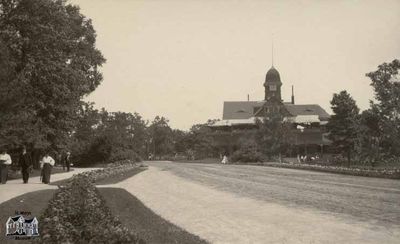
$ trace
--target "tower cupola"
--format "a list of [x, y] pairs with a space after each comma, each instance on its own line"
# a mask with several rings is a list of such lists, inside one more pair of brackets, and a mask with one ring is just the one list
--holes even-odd
[[265, 100], [267, 101], [273, 98], [279, 101], [279, 102], [283, 100], [281, 100], [281, 89], [282, 83], [281, 81], [279, 72], [272, 66], [268, 71], [266, 75], [264, 86], [265, 88]]

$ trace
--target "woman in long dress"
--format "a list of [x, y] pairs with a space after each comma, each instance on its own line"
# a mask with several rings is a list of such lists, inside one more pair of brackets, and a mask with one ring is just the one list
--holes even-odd
[[44, 157], [41, 159], [40, 164], [40, 165], [42, 169], [42, 182], [46, 184], [49, 184], [50, 182], [51, 171], [53, 166], [55, 165], [55, 162], [53, 158], [47, 153], [46, 153]]
[[2, 184], [6, 184], [8, 175], [8, 169], [10, 166], [12, 162], [10, 155], [5, 152], [7, 151], [3, 148], [1, 148], [0, 151], [0, 183]]

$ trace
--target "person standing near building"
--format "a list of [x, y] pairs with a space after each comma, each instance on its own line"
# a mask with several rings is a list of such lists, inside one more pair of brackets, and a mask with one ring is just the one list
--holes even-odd
[[48, 152], [47, 151], [42, 159], [41, 158], [40, 165], [42, 169], [42, 182], [49, 185], [50, 181], [51, 172], [53, 165], [54, 167], [55, 163], [54, 159], [50, 156]]
[[22, 149], [22, 153], [19, 159], [19, 163], [21, 167], [21, 171], [24, 185], [25, 184], [28, 183], [30, 170], [33, 168], [31, 156], [26, 152], [26, 148], [24, 146]]
[[12, 162], [10, 155], [8, 154], [7, 153], [5, 148], [1, 148], [0, 151], [0, 183], [2, 184], [6, 184], [8, 176], [8, 169]]

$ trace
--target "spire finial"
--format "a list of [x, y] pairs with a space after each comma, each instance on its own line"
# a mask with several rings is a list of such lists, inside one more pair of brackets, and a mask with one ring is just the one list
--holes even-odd
[[272, 67], [274, 67], [274, 44], [273, 33], [272, 36]]

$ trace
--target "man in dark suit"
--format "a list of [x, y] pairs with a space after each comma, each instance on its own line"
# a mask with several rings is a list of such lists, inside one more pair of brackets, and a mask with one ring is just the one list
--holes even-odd
[[25, 147], [22, 149], [22, 153], [19, 160], [19, 163], [21, 167], [21, 171], [24, 185], [25, 184], [28, 183], [30, 170], [33, 168], [31, 156], [26, 152], [26, 148]]
[[70, 170], [70, 162], [71, 164], [70, 159], [70, 152], [67, 152], [65, 156], [63, 162], [64, 160], [63, 165], [63, 169], [65, 165], [66, 169], [67, 167], [67, 172], [71, 171]]

